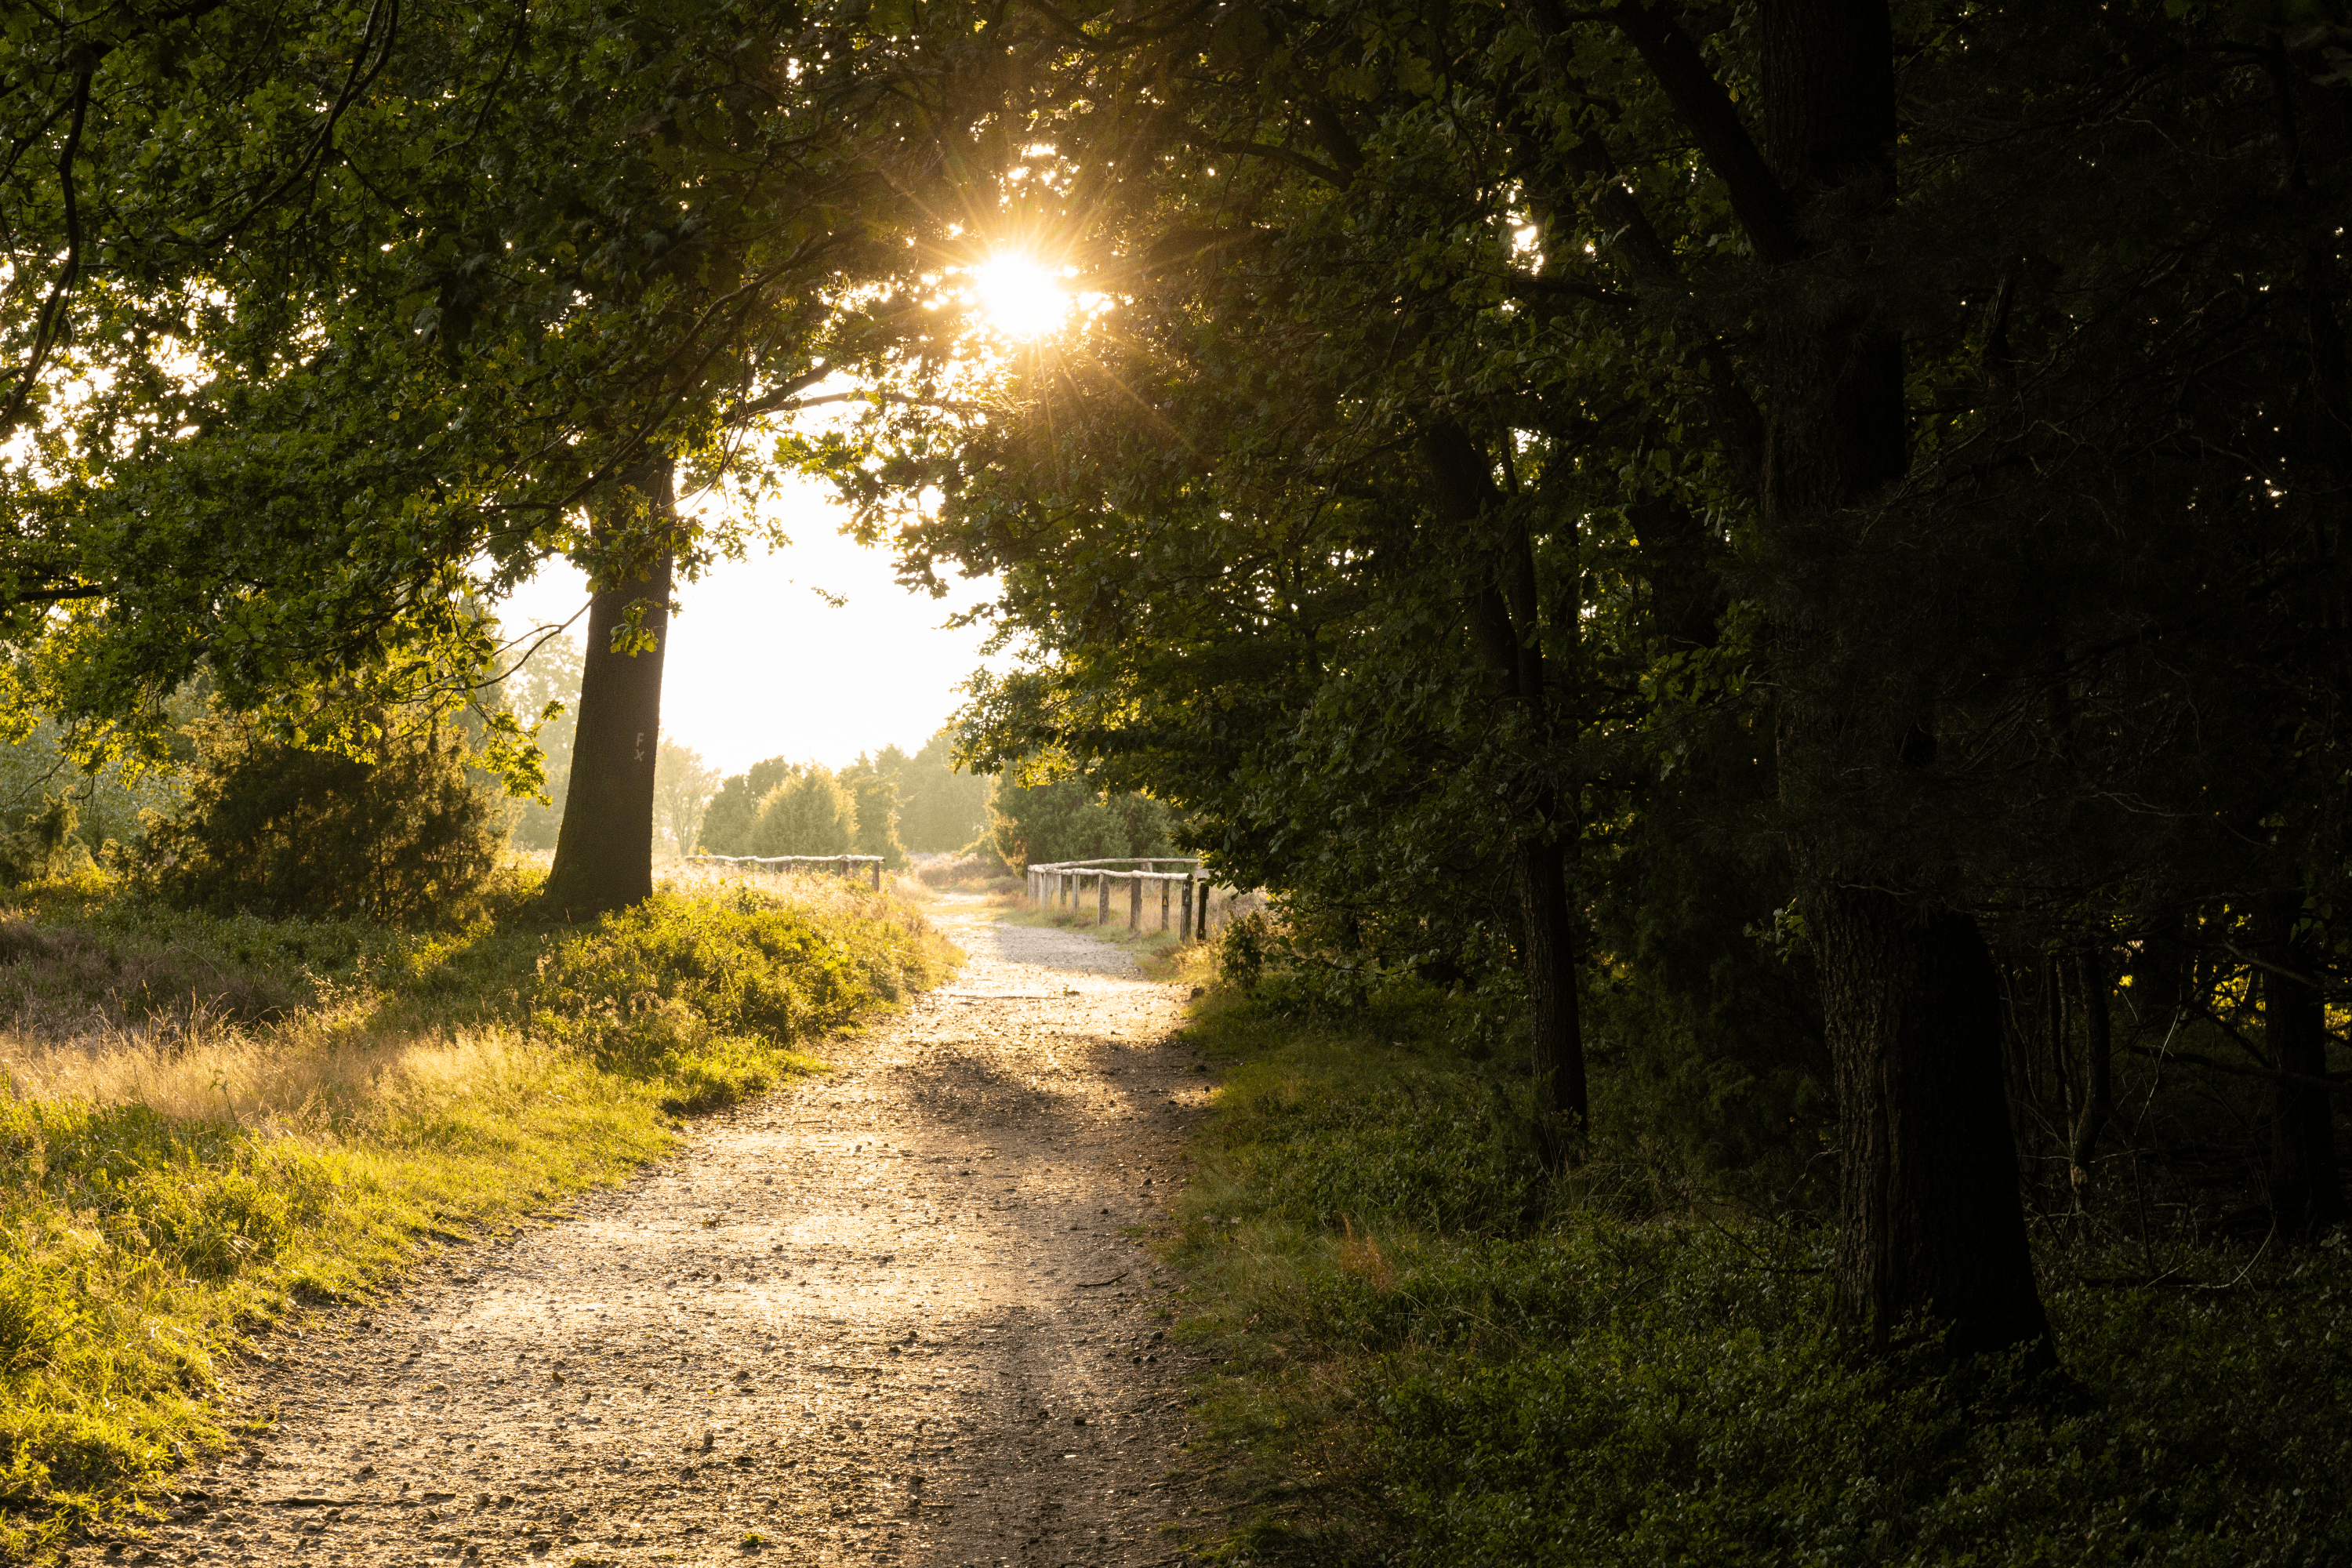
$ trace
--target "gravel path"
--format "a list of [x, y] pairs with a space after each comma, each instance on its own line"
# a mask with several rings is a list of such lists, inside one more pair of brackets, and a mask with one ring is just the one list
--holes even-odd
[[452, 1244], [409, 1293], [363, 1317], [279, 1337], [243, 1394], [278, 1424], [246, 1451], [188, 1479], [178, 1518], [114, 1560], [267, 1564], [830, 1563], [1141, 1565], [1175, 1560], [1201, 1500], [1178, 1474], [1186, 1359], [1162, 1339], [1161, 1279], [1138, 1236], [1160, 1225], [1177, 1181], [1179, 1140], [1207, 1089], [1176, 1029], [1180, 994], [1138, 978], [1127, 955], [1079, 932], [1005, 925], [950, 900], [933, 914], [972, 959], [957, 981], [831, 1053], [836, 1070], [697, 1124], [680, 1152], [627, 1186], [584, 1200], [555, 1225], [479, 1247]]

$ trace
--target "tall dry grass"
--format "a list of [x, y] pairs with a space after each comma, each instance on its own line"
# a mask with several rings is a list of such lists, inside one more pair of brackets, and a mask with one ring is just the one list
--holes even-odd
[[302, 1011], [285, 1020], [257, 1026], [240, 1026], [200, 1005], [162, 1026], [86, 1031], [64, 1044], [12, 1030], [0, 1034], [0, 1083], [16, 1098], [142, 1106], [174, 1121], [215, 1120], [247, 1130], [314, 1137], [400, 1116], [520, 1068], [525, 1058], [551, 1048], [531, 1046], [511, 1026], [486, 1026], [437, 1033], [371, 1029], [365, 1006], [354, 1004]]

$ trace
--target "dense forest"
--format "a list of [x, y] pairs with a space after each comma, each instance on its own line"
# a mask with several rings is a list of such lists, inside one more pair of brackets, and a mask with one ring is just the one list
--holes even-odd
[[[1517, 1246], [1580, 1193], [1826, 1238], [1795, 1261], [1849, 1367], [2007, 1367], [2060, 1413], [2107, 1338], [2064, 1327], [2081, 1292], [2238, 1301], [2310, 1334], [2277, 1386], [2335, 1387], [2347, 1206], [2336, 1139], [2352, 1066], [2352, 580], [2345, 227], [2352, 172], [2352, 22], [2333, 4], [2180, 0], [2112, 5], [1311, 0], [478, 6], [207, 0], [193, 6], [12, 13], [0, 36], [6, 263], [0, 376], [11, 855], [45, 872], [69, 798], [102, 845], [180, 763], [195, 700], [224, 731], [205, 765], [257, 802], [303, 757], [384, 773], [383, 812], [463, 763], [525, 804], [517, 836], [553, 850], [545, 897], [571, 919], [645, 900], [655, 855], [989, 849], [1007, 860], [1191, 851], [1274, 905], [1228, 940], [1226, 980], [1256, 1018], [1475, 1051], [1526, 1170], [1450, 1223]], [[827, 479], [914, 592], [985, 577], [1010, 671], [982, 676], [950, 734], [835, 771], [775, 757], [727, 780], [656, 747], [671, 590], [757, 543], [752, 500], [785, 471]], [[498, 692], [497, 599], [559, 555], [593, 582], [572, 702], [552, 663]], [[1877, 1561], [1869, 1527], [1807, 1517], [1754, 1561]], [[2337, 1489], [2281, 1512], [2279, 1560], [2326, 1562]], [[1972, 1559], [1916, 1497], [1901, 1551]], [[2239, 1525], [2181, 1504], [2162, 1526], [2224, 1542]], [[1338, 1199], [1299, 1207], [1353, 1239]], [[1540, 1470], [1559, 1434], [1509, 1451]], [[1431, 1416], [1425, 1458], [1462, 1437]]]

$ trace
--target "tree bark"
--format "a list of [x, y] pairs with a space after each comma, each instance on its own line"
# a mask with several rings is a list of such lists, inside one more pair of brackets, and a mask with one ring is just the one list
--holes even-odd
[[2309, 1239], [2345, 1220], [2347, 1212], [2334, 1148], [2333, 1096], [2318, 1083], [2326, 1074], [2326, 1032], [2315, 944], [2296, 940], [2294, 931], [2303, 902], [2298, 895], [2280, 901], [2269, 914], [2270, 931], [2264, 956], [2273, 966], [2262, 972], [2265, 1041], [2273, 1057], [2272, 1121], [2269, 1173], [2274, 1224], [2283, 1235], [2296, 1240]]
[[1556, 846], [1523, 839], [1516, 852], [1522, 919], [1522, 964], [1528, 997], [1538, 1141], [1547, 1167], [1557, 1170], [1580, 1160], [1589, 1126], [1589, 1094], [1581, 1037], [1573, 918], [1562, 851]]
[[1842, 1212], [1835, 1263], [1838, 1314], [1883, 1350], [1914, 1316], [1944, 1327], [1948, 1349], [1963, 1356], [2026, 1343], [2051, 1361], [2049, 1331], [2032, 1277], [2000, 1076], [1996, 978], [1991, 959], [1971, 919], [1874, 889], [1832, 886], [1812, 900], [1809, 930], [1820, 974], [1840, 1109]]
[[[1791, 678], [1778, 721], [1784, 787], [1793, 778], [1822, 793], [1792, 843], [1819, 966], [1843, 1131], [1837, 1300], [1842, 1318], [1882, 1347], [1914, 1315], [1940, 1321], [1948, 1348], [1962, 1355], [2022, 1344], [2046, 1364], [2055, 1358], [2032, 1269], [2001, 1075], [1998, 976], [1974, 921], [1908, 881], [1902, 845], [1853, 843], [1832, 802], [1887, 758], [1858, 752], [1910, 726], [1893, 755], [1900, 766], [1933, 767], [1933, 716], [1850, 712], [1847, 698], [1806, 693], [1801, 677], [1842, 612], [1840, 605], [1791, 604], [1779, 630], [1780, 656]], [[1860, 296], [1835, 302], [1836, 276], [1803, 280], [1767, 320], [1762, 346], [1769, 407], [1759, 499], [1767, 539], [1790, 541], [1808, 532], [1859, 549], [1860, 509], [1908, 467], [1903, 346]], [[1896, 126], [1892, 28], [1886, 0], [1778, 0], [1761, 10], [1760, 81], [1766, 162], [1794, 204], [1800, 235], [1807, 214], [1838, 214], [1852, 243], [1895, 200]], [[1736, 182], [1760, 178], [1751, 162], [1718, 170]], [[1740, 210], [1770, 211], [1769, 193], [1750, 193]]]
[[1589, 1104], [1579, 1001], [1574, 917], [1569, 872], [1576, 858], [1581, 829], [1545, 772], [1556, 714], [1547, 685], [1540, 607], [1531, 543], [1517, 520], [1506, 528], [1495, 515], [1501, 500], [1483, 451], [1460, 426], [1444, 422], [1424, 432], [1422, 446], [1438, 515], [1473, 536], [1473, 552], [1482, 563], [1465, 606], [1472, 643], [1486, 672], [1496, 715], [1530, 755], [1507, 795], [1514, 813], [1511, 855], [1522, 914], [1519, 954], [1528, 992], [1538, 1139], [1546, 1163], [1555, 1171], [1581, 1159], [1588, 1132]]
[[[671, 472], [666, 462], [625, 482], [621, 495], [599, 510], [592, 525], [592, 542], [617, 563], [592, 596], [572, 765], [546, 899], [570, 920], [585, 919], [642, 900], [650, 895], [654, 795], [660, 720], [660, 696], [672, 576], [675, 506]], [[615, 651], [612, 642], [635, 606], [643, 606], [639, 627], [653, 639], [650, 647]], [[629, 514], [640, 505], [651, 507], [650, 529]]]
[[2078, 970], [2085, 1030], [2085, 1055], [2083, 1103], [2070, 1142], [2070, 1179], [2078, 1210], [2083, 1205], [2090, 1183], [2090, 1170], [2101, 1131], [2113, 1114], [2111, 982], [2105, 952], [2095, 948], [2081, 953]]

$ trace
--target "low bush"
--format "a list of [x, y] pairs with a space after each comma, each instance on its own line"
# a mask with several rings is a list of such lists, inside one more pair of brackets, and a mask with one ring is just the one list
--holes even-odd
[[185, 802], [149, 826], [142, 859], [147, 890], [169, 904], [215, 913], [366, 919], [391, 924], [462, 921], [499, 866], [504, 832], [501, 804], [472, 780], [463, 735], [439, 724], [386, 735], [373, 763], [286, 744], [215, 718], [200, 726], [200, 762]]
[[1202, 1392], [1229, 1484], [1252, 1504], [1209, 1549], [1223, 1561], [1454, 1565], [1815, 1564], [2336, 1564], [2352, 1556], [2352, 1260], [2340, 1244], [2297, 1255], [2210, 1244], [2174, 1253], [2170, 1275], [2103, 1247], [2046, 1246], [2039, 1261], [2071, 1383], [2023, 1384], [2000, 1367], [1869, 1362], [1826, 1331], [1828, 1231], [1658, 1190], [1636, 1156], [1603, 1146], [1586, 1171], [1555, 1181], [1537, 1163], [1518, 1075], [1475, 1056], [1442, 1005], [1318, 1027], [1226, 994], [1208, 1004], [1192, 1037], [1230, 1069], [1181, 1209], [1177, 1254], [1192, 1273], [1196, 1334], [1223, 1355]]
[[275, 921], [179, 910], [115, 895], [98, 882], [40, 890], [33, 911], [0, 919], [0, 1562], [41, 1555], [77, 1531], [128, 1523], [177, 1464], [227, 1439], [229, 1419], [214, 1400], [225, 1360], [293, 1303], [353, 1299], [395, 1274], [430, 1235], [491, 1226], [589, 1185], [617, 1180], [669, 1145], [677, 1112], [726, 1103], [819, 1064], [805, 1050], [875, 1009], [944, 977], [955, 953], [907, 904], [853, 884], [811, 879], [771, 889], [664, 890], [646, 904], [579, 929], [532, 923], [528, 886], [457, 930], [408, 932], [358, 921]]

